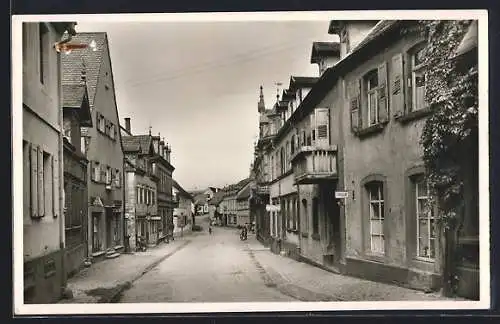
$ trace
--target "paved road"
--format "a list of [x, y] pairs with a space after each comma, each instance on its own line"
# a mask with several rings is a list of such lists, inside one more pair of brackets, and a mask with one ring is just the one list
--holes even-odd
[[257, 302], [282, 301], [293, 301], [293, 298], [282, 294], [275, 288], [266, 286], [259, 273], [259, 269], [252, 260], [244, 242], [240, 241], [237, 230], [215, 227], [212, 235], [207, 234], [207, 219], [197, 217], [196, 222], [204, 227], [204, 233], [193, 237], [191, 243], [184, 248], [167, 259], [135, 282], [129, 290], [125, 291], [120, 301], [122, 303], [151, 302]]

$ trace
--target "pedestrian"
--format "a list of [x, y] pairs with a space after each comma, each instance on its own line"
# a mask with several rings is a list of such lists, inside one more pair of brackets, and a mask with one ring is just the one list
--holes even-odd
[[212, 233], [212, 229], [210, 225], [209, 227], [209, 233], [211, 236]]

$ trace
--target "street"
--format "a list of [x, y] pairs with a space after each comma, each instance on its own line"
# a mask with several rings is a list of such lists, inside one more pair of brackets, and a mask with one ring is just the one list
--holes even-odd
[[274, 288], [267, 286], [260, 276], [259, 270], [252, 259], [244, 241], [240, 241], [237, 229], [214, 227], [212, 235], [208, 234], [208, 220], [197, 218], [197, 224], [203, 225], [204, 231], [193, 238], [191, 243], [181, 250], [162, 262], [135, 282], [130, 289], [124, 292], [120, 302], [125, 303], [150, 302], [253, 302], [280, 301], [293, 301], [293, 298], [282, 294]]

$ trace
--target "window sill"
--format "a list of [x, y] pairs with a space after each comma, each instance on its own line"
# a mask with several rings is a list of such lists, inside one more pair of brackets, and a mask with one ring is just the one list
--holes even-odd
[[427, 116], [431, 113], [431, 110], [429, 106], [425, 108], [414, 111], [403, 114], [405, 115], [396, 116], [395, 119], [396, 120], [401, 123], [404, 124], [411, 122], [411, 121], [420, 119]]
[[311, 235], [311, 236], [313, 240], [319, 241], [320, 239], [320, 235], [316, 233], [314, 234]]
[[414, 261], [426, 263], [430, 264], [434, 264], [435, 263], [435, 259], [430, 258], [422, 257], [415, 256], [413, 259]]
[[387, 121], [385, 122], [381, 122], [377, 124], [358, 130], [355, 134], [360, 138], [365, 138], [379, 133], [383, 131], [388, 122]]

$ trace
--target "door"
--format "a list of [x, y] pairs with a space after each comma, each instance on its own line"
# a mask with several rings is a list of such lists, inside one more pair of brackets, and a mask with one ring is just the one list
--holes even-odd
[[330, 262], [334, 263], [338, 263], [340, 261], [341, 247], [341, 239], [340, 208], [339, 201], [335, 197], [335, 191], [336, 186], [329, 186], [326, 191], [326, 195], [323, 200], [325, 204], [326, 218], [326, 224], [328, 243], [328, 252], [334, 255]]

